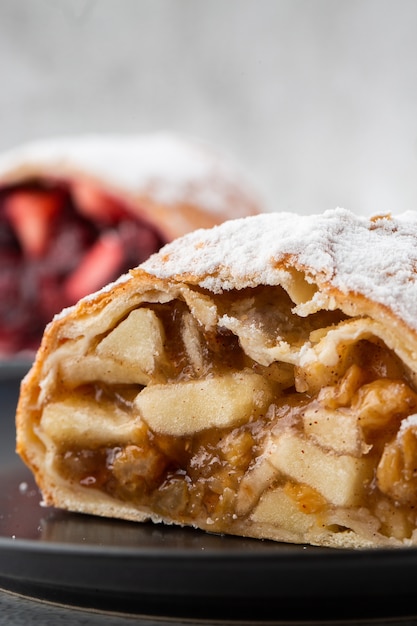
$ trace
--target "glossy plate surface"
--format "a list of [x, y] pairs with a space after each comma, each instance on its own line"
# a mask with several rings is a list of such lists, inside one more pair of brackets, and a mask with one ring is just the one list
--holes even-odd
[[3, 413], [1, 425], [0, 460], [9, 459], [0, 465], [0, 587], [29, 596], [79, 607], [89, 607], [121, 612], [177, 618], [248, 621], [273, 621], [345, 619], [369, 619], [381, 622], [381, 618], [417, 615], [417, 549], [362, 551], [333, 550], [206, 534], [197, 530], [150, 524], [138, 524], [74, 514], [41, 506], [41, 497], [29, 472], [11, 452], [14, 435], [14, 411], [20, 379], [10, 377], [0, 382], [0, 396]]

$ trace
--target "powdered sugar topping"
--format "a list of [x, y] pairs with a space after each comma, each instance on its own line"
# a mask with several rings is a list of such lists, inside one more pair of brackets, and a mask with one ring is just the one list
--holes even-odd
[[319, 215], [302, 216], [290, 213], [273, 213], [229, 221], [209, 230], [198, 230], [166, 246], [141, 266], [147, 271], [163, 278], [193, 275], [200, 286], [219, 292], [237, 286], [252, 286], [260, 283], [273, 285], [280, 283], [280, 272], [275, 263], [292, 256], [298, 269], [305, 269], [312, 280], [329, 283], [344, 293], [357, 292], [389, 308], [417, 331], [417, 213], [409, 212], [401, 215], [370, 218], [356, 215], [346, 210], [338, 208]]
[[150, 193], [155, 200], [168, 205], [183, 202], [194, 203], [205, 210], [215, 214], [224, 212], [226, 206], [230, 207], [231, 217], [253, 213], [248, 206], [246, 211], [243, 203], [236, 202], [236, 213], [233, 214], [234, 203], [229, 200], [236, 193], [242, 199], [246, 192], [249, 200], [255, 204], [253, 191], [248, 188], [246, 176], [232, 160], [214, 150], [204, 142], [183, 137], [174, 133], [163, 132], [147, 135], [91, 135], [55, 138], [36, 141], [13, 149], [0, 155], [0, 180], [6, 180], [22, 167], [27, 171], [42, 169], [51, 173], [58, 172], [62, 173], [81, 172], [96, 178], [111, 187], [124, 190], [132, 194]]

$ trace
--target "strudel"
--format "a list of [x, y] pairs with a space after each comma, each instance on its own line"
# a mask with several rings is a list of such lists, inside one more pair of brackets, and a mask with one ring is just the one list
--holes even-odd
[[148, 135], [86, 135], [43, 140], [17, 147], [0, 155], [0, 354], [3, 358], [27, 351], [33, 352], [38, 346], [45, 326], [58, 311], [103, 286], [146, 259], [169, 241], [198, 227], [210, 227], [227, 219], [259, 213], [260, 204], [240, 168], [228, 157], [200, 141], [169, 133], [156, 133]]
[[139, 521], [149, 520], [195, 527], [204, 531], [331, 547], [410, 546], [417, 541], [417, 213], [360, 217], [340, 208], [318, 215], [302, 216], [286, 213], [265, 214], [226, 222], [211, 229], [200, 229], [174, 241], [124, 276], [56, 316], [46, 329], [35, 363], [23, 383], [17, 411], [17, 450], [36, 476], [46, 504], [78, 512]]

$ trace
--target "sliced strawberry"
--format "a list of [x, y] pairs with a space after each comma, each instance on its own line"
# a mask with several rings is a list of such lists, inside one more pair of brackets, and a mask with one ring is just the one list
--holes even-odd
[[95, 185], [88, 181], [73, 181], [71, 188], [72, 194], [76, 210], [82, 215], [92, 221], [108, 225], [117, 223], [126, 213], [120, 203], [109, 195], [101, 190]]
[[89, 251], [85, 254], [76, 270], [69, 276], [64, 285], [64, 290], [67, 298], [72, 302], [76, 302], [81, 298], [95, 291], [116, 278], [121, 271], [124, 260], [124, 252], [123, 245], [116, 233], [112, 231], [104, 233]]
[[43, 255], [48, 245], [50, 232], [53, 220], [57, 215], [61, 208], [63, 200], [61, 194], [47, 191], [33, 190], [18, 190], [10, 193], [5, 199], [4, 204], [4, 211], [26, 255], [31, 258], [38, 258]]

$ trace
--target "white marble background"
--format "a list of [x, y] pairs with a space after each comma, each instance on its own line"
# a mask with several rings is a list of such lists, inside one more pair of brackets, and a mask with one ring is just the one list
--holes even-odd
[[310, 213], [341, 205], [357, 212], [400, 211], [417, 208], [417, 1], [413, 0], [0, 0], [0, 150], [34, 139], [55, 135], [95, 132], [145, 132], [172, 130], [203, 138], [234, 156], [249, 172], [269, 210], [289, 210]]

